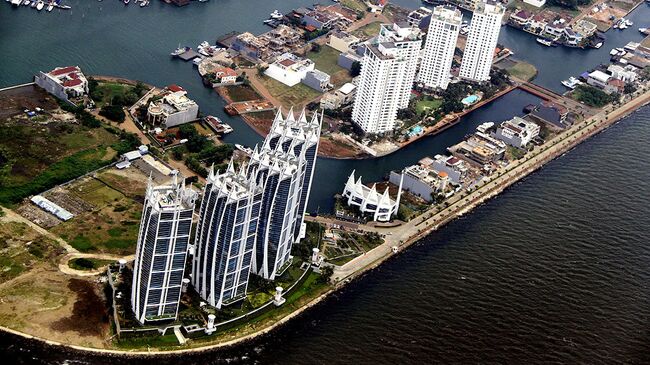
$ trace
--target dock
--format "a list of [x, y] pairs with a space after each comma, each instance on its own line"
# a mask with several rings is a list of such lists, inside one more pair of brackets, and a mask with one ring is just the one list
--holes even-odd
[[176, 56], [186, 62], [194, 59], [195, 58], [200, 56], [197, 52], [191, 49], [189, 50], [184, 52]]

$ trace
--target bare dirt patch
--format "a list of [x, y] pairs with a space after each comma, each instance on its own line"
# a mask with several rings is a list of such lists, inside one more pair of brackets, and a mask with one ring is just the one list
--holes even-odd
[[91, 282], [76, 278], [68, 280], [68, 289], [76, 294], [76, 300], [69, 315], [53, 322], [50, 326], [52, 330], [65, 332], [72, 331], [84, 336], [96, 336], [101, 337], [108, 328], [109, 319], [106, 306], [104, 301], [97, 292], [96, 285]]

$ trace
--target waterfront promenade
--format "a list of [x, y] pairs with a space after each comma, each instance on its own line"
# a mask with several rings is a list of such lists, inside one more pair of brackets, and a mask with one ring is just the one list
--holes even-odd
[[530, 153], [513, 165], [506, 167], [495, 173], [495, 177], [490, 178], [470, 193], [463, 193], [455, 195], [448, 201], [448, 206], [440, 211], [438, 207], [432, 207], [419, 216], [398, 227], [387, 228], [364, 226], [358, 228], [386, 235], [385, 243], [339, 267], [334, 272], [333, 277], [339, 281], [344, 281], [377, 266], [382, 262], [394, 254], [393, 247], [401, 250], [453, 220], [500, 193], [508, 187], [579, 144], [595, 134], [605, 129], [623, 117], [644, 105], [650, 103], [650, 91], [646, 91], [615, 110], [610, 104], [589, 119], [578, 123]]

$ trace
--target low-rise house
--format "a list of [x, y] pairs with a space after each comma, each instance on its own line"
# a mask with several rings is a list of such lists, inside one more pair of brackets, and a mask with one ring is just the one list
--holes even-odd
[[501, 160], [504, 156], [506, 149], [506, 145], [504, 142], [482, 132], [477, 132], [468, 138], [455, 145], [448, 148], [451, 153], [458, 158], [462, 158], [481, 167], [484, 167], [489, 164]]
[[529, 26], [533, 20], [534, 14], [525, 10], [519, 10], [521, 11], [513, 12], [510, 17], [510, 21], [516, 25], [523, 27]]
[[611, 78], [611, 75], [599, 70], [596, 70], [588, 74], [587, 80], [587, 84], [603, 89], [605, 88], [608, 82]]
[[314, 70], [308, 71], [305, 76], [301, 81], [304, 84], [320, 92], [325, 92], [331, 88], [330, 79], [330, 75], [327, 74], [319, 70], [315, 69]]
[[561, 128], [565, 128], [567, 125], [566, 119], [568, 114], [567, 108], [557, 104], [553, 103], [544, 102], [533, 109], [528, 116], [533, 120], [544, 123], [548, 123]]
[[318, 10], [314, 10], [309, 12], [303, 16], [302, 21], [303, 25], [307, 26], [311, 26], [319, 30], [325, 28], [330, 29], [338, 18], [334, 15], [327, 12], [323, 12]]
[[540, 33], [544, 31], [548, 22], [544, 16], [544, 15], [540, 13], [541, 14], [536, 14], [529, 22], [528, 24], [528, 28], [532, 31], [539, 34]]
[[333, 92], [323, 95], [320, 101], [320, 107], [323, 109], [337, 109], [344, 105], [351, 103], [354, 99], [356, 92], [356, 85], [350, 83], [346, 83], [337, 90]]
[[424, 28], [428, 27], [429, 22], [427, 20], [432, 16], [432, 10], [425, 7], [421, 7], [415, 10], [414, 10], [408, 14], [407, 20], [411, 27], [418, 28]]
[[596, 33], [597, 29], [597, 25], [591, 22], [584, 19], [579, 19], [572, 27], [573, 31], [578, 34], [583, 38], [587, 38], [591, 36]]
[[237, 79], [238, 75], [236, 71], [230, 68], [226, 67], [222, 67], [215, 70], [215, 74], [217, 82], [217, 83], [226, 84], [233, 84], [237, 82]]
[[68, 102], [74, 104], [70, 99], [81, 97], [88, 93], [88, 81], [78, 66], [69, 66], [67, 67], [58, 67], [48, 73], [40, 72], [35, 77], [35, 83], [51, 94], [58, 98]]
[[157, 101], [152, 101], [147, 108], [147, 121], [154, 125], [162, 125], [168, 128], [194, 121], [198, 118], [199, 107], [195, 102], [187, 97], [187, 93], [182, 87], [175, 85], [170, 85], [165, 90], [161, 99]]
[[561, 37], [565, 34], [565, 30], [567, 27], [565, 19], [561, 18], [559, 19], [555, 19], [553, 22], [547, 23], [544, 29], [544, 32], [554, 37]]
[[279, 56], [274, 63], [270, 64], [264, 74], [288, 86], [293, 86], [301, 82], [301, 80], [305, 78], [308, 72], [314, 70], [315, 66], [314, 62], [308, 59], [301, 58], [291, 53], [286, 53]]
[[360, 56], [355, 52], [347, 52], [345, 53], [341, 53], [338, 58], [337, 63], [337, 65], [347, 70], [351, 70], [352, 66], [355, 62], [359, 62], [360, 63], [362, 59], [362, 56]]
[[607, 93], [610, 94], [615, 93], [619, 93], [619, 94], [624, 92], [625, 82], [621, 80], [614, 78], [613, 78], [608, 81], [606, 86], [603, 90]]
[[613, 78], [626, 82], [633, 82], [636, 80], [637, 74], [635, 70], [635, 67], [630, 65], [626, 66], [614, 65], [610, 65], [607, 70], [611, 74]]
[[438, 172], [445, 172], [449, 178], [450, 183], [457, 185], [461, 184], [462, 179], [464, 179], [468, 172], [468, 168], [463, 160], [453, 156], [436, 155], [432, 161], [429, 167], [432, 170]]
[[351, 47], [359, 43], [360, 39], [355, 36], [343, 31], [337, 31], [331, 33], [328, 43], [329, 46], [341, 52], [349, 52]]
[[564, 31], [563, 36], [566, 41], [566, 44], [573, 46], [577, 46], [580, 42], [582, 42], [583, 38], [581, 34], [576, 32], [570, 28], [568, 27], [563, 29], [565, 30]]
[[496, 138], [512, 146], [519, 148], [524, 148], [531, 140], [539, 135], [540, 130], [540, 126], [534, 122], [523, 119], [516, 116], [510, 120], [504, 121], [498, 126], [495, 134]]
[[448, 174], [443, 171], [437, 172], [420, 165], [413, 165], [405, 168], [400, 172], [391, 171], [389, 181], [396, 185], [402, 182], [402, 188], [410, 193], [423, 199], [428, 202], [432, 202], [437, 194], [444, 192], [448, 185], [450, 180]]
[[231, 48], [236, 51], [241, 55], [246, 58], [255, 62], [259, 62], [263, 56], [264, 51], [268, 44], [269, 43], [267, 39], [259, 38], [249, 32], [245, 32], [236, 36], [232, 43]]

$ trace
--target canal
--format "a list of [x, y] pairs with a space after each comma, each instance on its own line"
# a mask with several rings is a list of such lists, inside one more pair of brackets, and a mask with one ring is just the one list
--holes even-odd
[[[0, 87], [29, 81], [38, 70], [47, 70], [64, 65], [80, 65], [87, 74], [118, 76], [142, 81], [161, 86], [176, 83], [187, 89], [191, 97], [198, 102], [203, 113], [217, 115], [233, 126], [235, 131], [225, 138], [225, 142], [252, 145], [262, 139], [238, 117], [230, 117], [223, 111], [224, 103], [213, 90], [204, 87], [192, 64], [170, 59], [169, 53], [180, 44], [195, 46], [203, 40], [213, 41], [219, 36], [233, 30], [260, 33], [269, 29], [261, 22], [275, 9], [285, 12], [295, 7], [309, 5], [312, 1], [300, 0], [268, 1], [256, 0], [245, 1], [222, 0], [178, 8], [154, 0], [147, 9], [124, 5], [117, 1], [95, 1], [67, 0], [73, 8], [69, 11], [38, 12], [29, 8], [11, 8], [5, 3], [0, 14], [0, 70]], [[308, 210], [331, 211], [333, 204], [332, 195], [341, 191], [346, 178], [353, 168], [367, 181], [378, 180], [393, 170], [416, 162], [423, 157], [445, 152], [446, 147], [456, 143], [483, 121], [500, 121], [520, 114], [524, 105], [538, 100], [533, 96], [517, 90], [464, 117], [462, 122], [437, 136], [424, 138], [391, 155], [371, 160], [342, 160], [318, 159]], [[559, 81], [573, 75], [577, 75], [589, 68], [608, 61], [609, 50], [614, 47], [621, 47], [630, 41], [639, 41], [643, 36], [634, 29], [608, 31], [606, 45], [598, 50], [581, 50], [562, 47], [550, 48], [537, 44], [533, 36], [509, 27], [502, 27], [500, 42], [515, 51], [515, 57], [534, 64], [539, 70], [535, 83], [559, 92], [565, 91]], [[635, 23], [634, 28], [643, 26], [643, 19], [650, 19], [650, 8], [643, 3], [630, 17]], [[396, 4], [412, 8], [421, 6], [420, 0], [394, 0]]]

